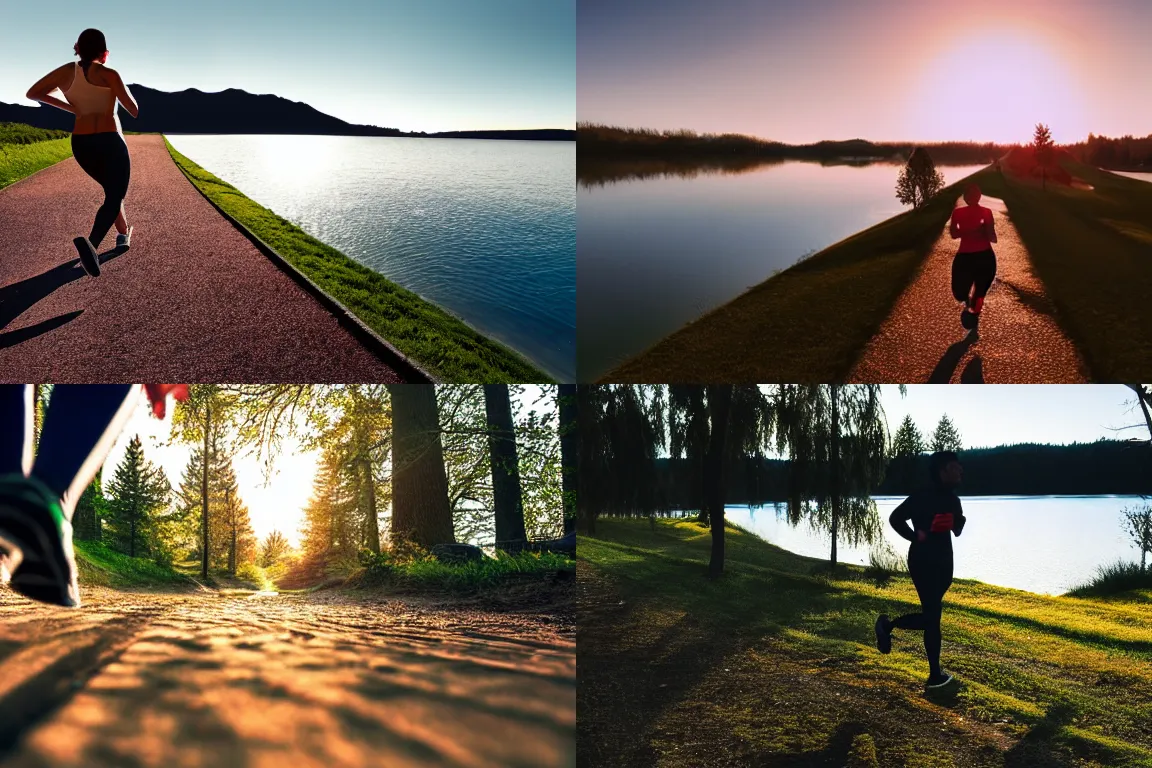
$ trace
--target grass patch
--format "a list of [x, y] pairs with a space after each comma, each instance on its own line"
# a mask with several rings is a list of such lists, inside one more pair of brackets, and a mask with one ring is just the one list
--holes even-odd
[[907, 211], [835, 244], [759, 284], [737, 298], [708, 313], [606, 374], [604, 382], [698, 381], [705, 374], [715, 381], [841, 381], [911, 280], [950, 217], [956, 198], [970, 177], [948, 186], [923, 209]]
[[525, 552], [514, 555], [498, 553], [496, 557], [461, 563], [442, 562], [422, 552], [402, 559], [394, 558], [388, 551], [364, 558], [365, 568], [350, 579], [349, 584], [367, 587], [386, 586], [405, 590], [450, 592], [456, 594], [474, 594], [529, 582], [548, 582], [575, 576], [575, 562], [562, 554]]
[[1092, 597], [1104, 597], [1133, 592], [1152, 591], [1152, 570], [1142, 570], [1138, 563], [1118, 561], [1098, 568], [1097, 573], [1090, 581], [1068, 592], [1069, 596]]
[[110, 587], [133, 587], [189, 585], [188, 579], [176, 569], [163, 566], [149, 559], [132, 557], [115, 551], [98, 542], [75, 540], [74, 545], [81, 586], [89, 584]]
[[0, 141], [0, 190], [30, 175], [72, 156], [69, 138], [61, 138], [31, 143], [17, 143], [7, 144]]
[[871, 765], [873, 754], [882, 766], [1152, 766], [1152, 610], [1146, 602], [1044, 596], [957, 579], [945, 600], [943, 662], [962, 684], [944, 695], [923, 693], [927, 670], [920, 633], [896, 631], [892, 655], [880, 655], [874, 647], [873, 622], [880, 611], [893, 615], [919, 610], [911, 580], [896, 572], [880, 587], [856, 565], [833, 574], [812, 575], [818, 561], [781, 550], [739, 529], [728, 530], [726, 576], [715, 582], [706, 579], [710, 540], [709, 531], [684, 520], [620, 520], [600, 518], [596, 536], [581, 536], [578, 548], [580, 684], [578, 691], [578, 750], [591, 764], [680, 766], [759, 765]]
[[1094, 381], [1133, 381], [1152, 370], [1152, 306], [1147, 299], [1152, 293], [1152, 185], [1067, 160], [1061, 162], [1069, 172], [1095, 187], [1090, 190], [1051, 185], [1045, 190], [1031, 182], [1000, 183], [997, 191], [985, 190], [1004, 199], [1020, 237], [1031, 253], [1034, 267], [1059, 313], [1060, 324], [1083, 354]]
[[435, 376], [447, 382], [479, 382], [551, 383], [551, 379], [519, 354], [476, 331], [461, 320], [304, 232], [183, 156], [165, 139], [166, 145], [175, 162], [193, 184], [222, 209], [244, 225], [371, 328]]

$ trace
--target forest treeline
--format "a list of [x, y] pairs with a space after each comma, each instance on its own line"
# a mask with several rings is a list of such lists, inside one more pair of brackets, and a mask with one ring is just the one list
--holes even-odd
[[[165, 563], [195, 563], [204, 579], [212, 573], [240, 576], [257, 566], [304, 586], [388, 551], [429, 551], [438, 546], [465, 542], [513, 553], [540, 548], [574, 530], [575, 430], [574, 385], [542, 387], [531, 406], [526, 405], [525, 387], [516, 385], [235, 385], [191, 385], [188, 401], [175, 404], [170, 443], [189, 446], [189, 458], [179, 478], [170, 478], [150, 460], [139, 437], [133, 436], [119, 464], [102, 471], [79, 499], [73, 521], [75, 538], [102, 543], [116, 551]], [[287, 440], [320, 455], [312, 492], [305, 508], [300, 551], [291, 551], [285, 535], [277, 529], [258, 542], [253, 530], [243, 488], [237, 481], [234, 462], [243, 455], [254, 455], [273, 473]], [[51, 398], [51, 387], [38, 387], [37, 426]]]
[[840, 161], [843, 157], [881, 161], [904, 162], [917, 146], [927, 148], [936, 164], [970, 165], [990, 163], [1018, 145], [966, 142], [949, 142], [922, 144], [907, 142], [873, 142], [861, 139], [838, 141], [822, 141], [811, 144], [793, 145], [740, 134], [703, 134], [688, 130], [659, 131], [640, 128], [626, 128], [583, 122], [577, 124], [578, 163], [608, 159], [620, 160], [637, 159], [706, 159], [769, 158], [821, 161]]
[[1136, 137], [1129, 135], [1117, 138], [1111, 138], [1089, 134], [1087, 141], [1064, 147], [1078, 160], [1087, 164], [1105, 169], [1133, 171], [1152, 171], [1152, 133], [1144, 137]]
[[[959, 454], [965, 470], [963, 485], [958, 491], [964, 496], [1024, 495], [1152, 495], [1152, 451], [1146, 443], [1102, 440], [1098, 442], [1064, 445], [1023, 444], [963, 450]], [[727, 479], [726, 504], [754, 504], [785, 503], [789, 497], [789, 468], [787, 459], [743, 458]], [[660, 506], [666, 511], [697, 510], [700, 502], [693, 489], [697, 485], [690, 459], [664, 459], [656, 460], [656, 476], [661, 495]], [[928, 476], [928, 453], [913, 457], [890, 457], [882, 480], [874, 491], [877, 496], [904, 496], [923, 486]]]

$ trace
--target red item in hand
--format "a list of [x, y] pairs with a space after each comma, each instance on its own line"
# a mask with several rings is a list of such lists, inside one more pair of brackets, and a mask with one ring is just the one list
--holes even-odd
[[953, 515], [950, 513], [936, 514], [932, 521], [931, 532], [935, 533], [948, 532], [953, 529]]
[[166, 398], [170, 393], [177, 401], [185, 401], [189, 398], [188, 384], [144, 384], [144, 388], [152, 406], [153, 415], [159, 419], [164, 419], [166, 406]]

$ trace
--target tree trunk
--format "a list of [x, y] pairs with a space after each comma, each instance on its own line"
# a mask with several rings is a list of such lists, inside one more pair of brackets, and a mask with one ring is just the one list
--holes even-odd
[[363, 472], [365, 476], [366, 488], [366, 503], [367, 507], [365, 524], [366, 528], [366, 545], [373, 553], [380, 554], [380, 544], [379, 527], [377, 513], [377, 501], [371, 457], [363, 457], [362, 462]]
[[202, 558], [201, 577], [206, 580], [208, 576], [209, 544], [209, 508], [208, 479], [209, 451], [211, 416], [211, 403], [206, 401], [205, 406], [204, 437], [203, 456], [202, 489], [202, 545], [201, 552]]
[[129, 526], [130, 532], [129, 553], [130, 557], [135, 557], [136, 525], [136, 521], [138, 510], [134, 504], [131, 509]]
[[833, 572], [837, 563], [837, 550], [838, 526], [841, 509], [840, 468], [840, 425], [838, 396], [839, 392], [839, 385], [831, 385], [831, 396], [832, 418], [830, 448], [830, 492], [832, 507], [831, 536], [831, 552], [830, 561]]
[[711, 422], [711, 430], [707, 455], [708, 481], [706, 485], [707, 503], [709, 510], [712, 546], [709, 567], [709, 576], [714, 579], [722, 576], [724, 564], [724, 508], [725, 486], [725, 444], [728, 428], [728, 419], [733, 389], [732, 385], [708, 386], [707, 396]]
[[521, 484], [518, 468], [517, 448], [508, 386], [504, 384], [484, 384], [484, 389], [495, 514], [495, 535], [497, 548], [506, 551], [515, 552], [522, 549], [526, 540]]
[[559, 413], [562, 473], [562, 492], [564, 507], [564, 535], [574, 532], [576, 528], [576, 500], [578, 469], [579, 441], [576, 401], [576, 384], [560, 384], [559, 389], [558, 407]]
[[452, 511], [448, 502], [448, 490], [434, 385], [401, 384], [387, 385], [391, 398], [393, 417], [393, 496], [392, 535], [394, 544], [398, 539], [407, 539], [427, 549], [436, 544], [454, 542]]
[[228, 569], [231, 575], [235, 578], [237, 569], [236, 555], [237, 535], [237, 530], [236, 509], [233, 502], [232, 490], [229, 487], [226, 497], [226, 505], [229, 515], [229, 521], [231, 530], [229, 555], [228, 560]]

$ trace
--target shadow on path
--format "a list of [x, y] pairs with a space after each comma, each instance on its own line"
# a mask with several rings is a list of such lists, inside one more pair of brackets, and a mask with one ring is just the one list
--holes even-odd
[[[87, 276], [78, 259], [73, 259], [38, 275], [0, 288], [0, 332], [26, 311], [64, 286]], [[36, 324], [27, 328], [0, 334], [0, 348], [10, 347], [41, 334], [58, 328], [81, 314], [81, 309]], [[127, 251], [114, 248], [98, 255], [101, 266]]]
[[983, 362], [979, 355], [975, 355], [967, 364], [961, 373], [960, 379], [960, 383], [967, 384], [981, 384], [985, 383], [983, 371]]
[[1055, 703], [1049, 707], [1043, 719], [1036, 723], [1022, 739], [1005, 756], [1004, 768], [1069, 768], [1077, 764], [1068, 757], [1059, 753], [1056, 739], [1061, 727], [1072, 722], [1076, 713], [1071, 706], [1061, 703]]
[[938, 384], [945, 384], [949, 383], [961, 359], [974, 342], [969, 336], [965, 336], [963, 339], [949, 346], [935, 367], [928, 379], [927, 383]]

